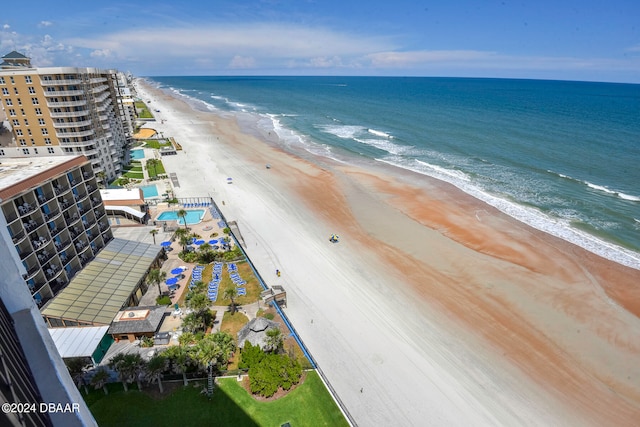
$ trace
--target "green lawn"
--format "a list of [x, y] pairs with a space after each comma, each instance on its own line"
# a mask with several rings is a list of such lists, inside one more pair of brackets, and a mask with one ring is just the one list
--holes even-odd
[[163, 147], [170, 147], [171, 143], [167, 140], [163, 140], [163, 143], [156, 139], [147, 139], [149, 140], [145, 140], [145, 145], [149, 148], [159, 149]]
[[135, 103], [135, 107], [139, 114], [139, 118], [153, 118], [153, 116], [151, 112], [144, 102], [140, 101], [136, 101]]
[[158, 160], [154, 167], [150, 161], [148, 161], [146, 165], [149, 176], [150, 177], [154, 177], [158, 175], [162, 175], [167, 173], [166, 172], [163, 165], [161, 160]]
[[107, 397], [100, 391], [92, 391], [87, 399], [90, 409], [100, 426], [133, 426], [137, 427], [184, 426], [277, 426], [289, 421], [292, 426], [349, 426], [315, 371], [309, 371], [304, 383], [286, 396], [272, 402], [259, 402], [252, 398], [234, 378], [220, 379], [220, 387], [215, 389], [213, 398], [209, 400], [200, 391], [201, 387], [180, 388], [163, 400], [156, 400], [143, 393], [135, 390], [125, 393], [121, 387], [110, 387], [110, 393]]

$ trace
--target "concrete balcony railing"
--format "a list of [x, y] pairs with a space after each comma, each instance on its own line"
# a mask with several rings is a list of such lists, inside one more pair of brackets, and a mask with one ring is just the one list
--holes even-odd
[[59, 138], [72, 137], [85, 137], [90, 136], [95, 134], [95, 130], [91, 129], [89, 130], [80, 131], [66, 132], [56, 132], [56, 136]]
[[46, 103], [49, 108], [70, 107], [86, 106], [87, 102], [86, 100], [79, 100], [77, 101], [58, 101], [60, 102], [47, 101]]
[[82, 80], [80, 79], [69, 79], [51, 80], [47, 80], [41, 79], [41, 85], [44, 86], [50, 86], [71, 85], [75, 85], [82, 84]]
[[79, 121], [73, 122], [54, 123], [53, 126], [57, 129], [75, 127], [90, 126], [94, 123], [90, 119], [88, 120]]
[[49, 115], [53, 118], [64, 118], [81, 117], [90, 115], [90, 111], [86, 110], [82, 111], [60, 112], [53, 112]]
[[84, 95], [84, 91], [82, 90], [67, 90], [65, 91], [44, 91], [44, 93], [45, 97], [66, 96], [80, 96]]

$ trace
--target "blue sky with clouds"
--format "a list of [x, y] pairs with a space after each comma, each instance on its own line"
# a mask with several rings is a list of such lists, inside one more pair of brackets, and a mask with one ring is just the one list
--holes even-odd
[[556, 0], [452, 1], [324, 0], [197, 0], [106, 2], [58, 1], [15, 2], [0, 15], [0, 55], [15, 50], [31, 56], [34, 64], [40, 66], [90, 66], [130, 71], [139, 76], [168, 75], [369, 75], [505, 77], [628, 82], [640, 83], [640, 0]]

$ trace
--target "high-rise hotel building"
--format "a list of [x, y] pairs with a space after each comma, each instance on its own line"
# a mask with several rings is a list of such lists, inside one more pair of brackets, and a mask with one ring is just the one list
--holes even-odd
[[63, 154], [83, 154], [89, 159], [99, 181], [115, 179], [120, 173], [123, 161], [126, 161], [126, 148], [132, 132], [132, 122], [129, 110], [122, 103], [123, 84], [121, 74], [114, 70], [104, 70], [93, 68], [54, 67], [42, 68], [33, 68], [28, 57], [14, 51], [2, 57], [0, 65], [0, 101], [11, 128], [12, 145], [0, 147], [0, 160], [4, 157], [45, 157]]
[[74, 275], [91, 261], [113, 236], [90, 161], [84, 156], [51, 156], [27, 158], [0, 158], [0, 252], [5, 257], [10, 251], [18, 260], [23, 276], [23, 287], [27, 287], [36, 303], [41, 306], [66, 286]]

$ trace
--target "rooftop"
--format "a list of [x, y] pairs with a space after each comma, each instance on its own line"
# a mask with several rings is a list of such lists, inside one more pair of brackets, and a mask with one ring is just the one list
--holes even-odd
[[108, 330], [109, 334], [115, 335], [119, 334], [156, 332], [164, 316], [166, 306], [148, 306], [146, 307], [133, 307], [118, 313]]
[[143, 193], [140, 188], [133, 188], [131, 189], [106, 189], [100, 190], [101, 197], [105, 205], [113, 206], [116, 205], [142, 205], [145, 203]]
[[47, 317], [100, 325], [109, 325], [117, 315], [128, 302], [131, 295], [142, 281], [153, 263], [159, 255], [162, 250], [159, 246], [145, 243], [116, 238], [107, 244], [97, 257], [92, 261], [72, 279], [68, 286], [64, 289], [41, 310], [42, 316]]
[[85, 357], [91, 357], [100, 343], [102, 339], [107, 332], [109, 326], [100, 326], [96, 327], [82, 327], [52, 328], [48, 329], [51, 336], [62, 358]]
[[0, 199], [5, 200], [30, 188], [38, 186], [43, 182], [82, 164], [88, 160], [83, 156], [48, 156], [46, 157], [14, 158], [4, 158], [0, 160]]

